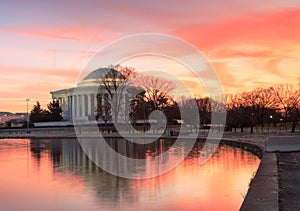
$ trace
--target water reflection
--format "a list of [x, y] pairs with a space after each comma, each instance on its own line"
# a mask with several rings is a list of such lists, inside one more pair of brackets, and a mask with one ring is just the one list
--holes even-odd
[[[99, 169], [87, 157], [76, 140], [69, 139], [63, 140], [36, 139], [32, 140], [0, 140], [0, 185], [0, 201], [2, 209], [7, 210], [31, 210], [35, 209], [52, 210], [170, 210], [238, 210], [243, 200], [242, 195], [246, 193], [250, 179], [256, 170], [260, 160], [250, 153], [243, 150], [222, 145], [218, 147], [213, 157], [204, 165], [199, 165], [198, 160], [203, 143], [198, 142], [185, 160], [173, 170], [168, 173], [152, 179], [143, 179], [133, 180], [116, 177]], [[150, 159], [169, 149], [174, 153], [170, 153], [170, 159], [183, 149], [172, 149], [173, 144], [172, 140], [160, 140], [152, 145], [142, 146], [134, 146], [126, 145], [126, 153], [133, 157]], [[140, 174], [153, 168], [146, 163], [145, 168], [139, 170]], [[212, 150], [217, 146], [211, 145]], [[115, 144], [114, 139], [110, 142]]]

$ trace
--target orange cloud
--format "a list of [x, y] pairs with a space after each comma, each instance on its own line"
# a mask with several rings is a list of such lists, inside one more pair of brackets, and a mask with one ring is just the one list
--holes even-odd
[[209, 24], [188, 26], [180, 29], [175, 32], [178, 35], [192, 43], [202, 50], [213, 64], [220, 77], [227, 92], [233, 92], [250, 89], [263, 84], [266, 86], [276, 83], [290, 82], [300, 76], [300, 72], [298, 68], [300, 64], [300, 9], [287, 9], [282, 11], [259, 13], [251, 15], [247, 15], [237, 18]]
[[291, 39], [300, 41], [299, 35], [300, 31], [300, 9], [287, 9], [282, 11], [259, 13], [238, 17], [218, 22], [185, 26], [173, 32], [176, 33], [175, 34], [191, 42], [201, 49], [212, 49], [224, 44], [225, 43], [239, 42], [240, 43], [246, 42], [247, 43], [258, 42], [271, 44], [275, 44], [274, 41], [278, 42], [279, 41], [285, 43]]

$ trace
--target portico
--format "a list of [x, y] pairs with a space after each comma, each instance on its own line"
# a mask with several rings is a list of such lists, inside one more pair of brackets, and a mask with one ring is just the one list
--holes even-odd
[[[103, 77], [103, 72], [107, 73], [107, 68], [95, 70], [82, 80], [76, 87], [72, 88], [59, 90], [50, 92], [52, 99], [56, 99], [58, 100], [62, 110], [62, 116], [64, 121], [74, 121], [72, 120], [80, 121], [84, 121], [95, 120], [97, 115], [107, 115], [104, 113], [109, 111], [105, 108], [109, 100], [110, 96], [107, 89], [101, 84], [101, 80]], [[122, 105], [125, 105], [125, 96], [122, 100]], [[128, 108], [126, 105], [124, 108]]]
[[74, 94], [74, 88], [69, 89], [65, 89], [51, 92], [52, 98], [58, 100], [62, 110], [62, 115], [64, 120], [73, 120], [72, 117], [74, 117], [78, 120], [90, 120], [95, 119], [97, 113], [102, 113], [103, 108], [105, 99], [104, 98], [108, 99], [108, 94], [105, 93], [99, 94], [93, 92], [95, 87], [89, 89], [89, 88], [85, 87], [84, 89], [77, 90], [76, 94]]

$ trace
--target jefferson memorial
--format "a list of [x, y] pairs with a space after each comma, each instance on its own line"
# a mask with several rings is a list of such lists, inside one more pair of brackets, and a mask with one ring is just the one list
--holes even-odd
[[[64, 121], [88, 121], [97, 120], [101, 122], [101, 118], [98, 120], [98, 117], [103, 117], [109, 112], [107, 108], [107, 102], [111, 100], [111, 96], [115, 94], [116, 89], [108, 89], [108, 85], [115, 88], [123, 82], [125, 78], [121, 73], [116, 70], [108, 68], [100, 68], [95, 70], [90, 73], [79, 82], [76, 87], [54, 91], [50, 92], [52, 99], [58, 100], [62, 110], [62, 116]], [[122, 98], [124, 106], [124, 110], [123, 115], [128, 115], [129, 106], [128, 99], [128, 94], [125, 94]]]

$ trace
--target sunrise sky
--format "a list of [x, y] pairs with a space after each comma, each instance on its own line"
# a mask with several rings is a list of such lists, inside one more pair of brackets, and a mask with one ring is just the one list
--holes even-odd
[[92, 56], [102, 47], [117, 39], [139, 33], [163, 33], [177, 36], [191, 43], [201, 50], [213, 65], [227, 93], [248, 90], [260, 86], [266, 86], [279, 83], [296, 82], [300, 74], [300, 0], [291, 0], [239, 1], [235, 0], [187, 1], [129, 1], [75, 1], [67, 0], [62, 2], [57, 0], [47, 1], [20, 1], [13, 0], [0, 3], [0, 29], [1, 35], [0, 46], [0, 111], [26, 112], [26, 98], [30, 98], [30, 107], [38, 100], [44, 105], [52, 99], [49, 92], [55, 90], [72, 87], [76, 82], [81, 71]]

